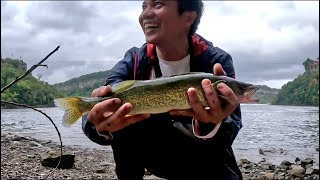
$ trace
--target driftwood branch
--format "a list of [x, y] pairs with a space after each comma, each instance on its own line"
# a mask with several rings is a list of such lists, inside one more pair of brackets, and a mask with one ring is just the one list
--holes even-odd
[[58, 134], [60, 142], [60, 151], [61, 157], [60, 155], [59, 161], [56, 167], [57, 168], [60, 164], [61, 162], [63, 149], [61, 148], [63, 147], [62, 142], [61, 135], [57, 127], [51, 118], [45, 113], [40, 110], [37, 109], [28, 105], [24, 104], [22, 104], [11, 102], [1, 100], [1, 104], [2, 103], [18, 106], [29, 108], [34, 110], [42, 114], [49, 119], [51, 123], [52, 123]]
[[[35, 108], [28, 105], [11, 102], [1, 100], [1, 103], [12, 104], [10, 105], [20, 106], [32, 109], [42, 114], [50, 120], [58, 134], [60, 142], [60, 156], [59, 161], [56, 167], [49, 173], [45, 179], [47, 179], [52, 172], [60, 165], [62, 159], [63, 151], [63, 147], [62, 142], [61, 135], [57, 127], [51, 118], [45, 113]], [[51, 52], [43, 59], [38, 63], [34, 65], [29, 69], [22, 75], [19, 77], [18, 77], [13, 81], [0, 90], [2, 94], [6, 89], [7, 89], [30, 73], [39, 66], [43, 66], [48, 68], [48, 66], [42, 63], [60, 48], [60, 46], [59, 46], [56, 48]]]
[[47, 65], [42, 65], [43, 62], [54, 53], [61, 47], [59, 45], [57, 48], [50, 53], [43, 59], [37, 64], [34, 65], [29, 69], [22, 75], [19, 77], [18, 77], [13, 81], [7, 85], [3, 88], [1, 89], [1, 93], [2, 93], [7, 89], [17, 82], [24, 77], [30, 73], [39, 66], [46, 66], [47, 68]]

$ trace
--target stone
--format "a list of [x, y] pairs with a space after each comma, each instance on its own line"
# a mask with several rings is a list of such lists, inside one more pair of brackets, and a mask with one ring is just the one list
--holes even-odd
[[266, 175], [266, 179], [271, 180], [275, 179], [274, 178], [274, 173], [266, 173], [265, 177]]
[[45, 153], [41, 155], [40, 159], [41, 163], [42, 166], [49, 167], [55, 167], [58, 165], [60, 158], [61, 157], [61, 160], [61, 161], [58, 167], [57, 168], [65, 169], [69, 169], [73, 167], [74, 165], [75, 159], [74, 161], [75, 155], [69, 152], [63, 152], [62, 157], [61, 156], [60, 153], [60, 151], [54, 152], [55, 151], [51, 151], [46, 153]]
[[296, 156], [295, 162], [297, 162], [301, 160], [297, 157]]
[[296, 177], [303, 177], [304, 172], [305, 174], [305, 169], [303, 167], [299, 166], [295, 166], [297, 165], [291, 167], [293, 168], [287, 171], [287, 172], [292, 175]]
[[310, 167], [306, 169], [305, 173], [306, 175], [310, 175], [313, 174], [314, 169], [311, 167]]
[[306, 168], [306, 165], [309, 164], [313, 165], [313, 160], [311, 158], [307, 158], [301, 161], [301, 166], [304, 168]]
[[264, 170], [270, 170], [270, 164], [268, 163], [263, 163], [259, 166]]
[[282, 161], [281, 165], [290, 166], [291, 166], [291, 163], [289, 161], [285, 160], [283, 161]]
[[246, 159], [241, 159], [239, 160], [241, 164], [251, 163], [250, 162], [250, 161]]
[[94, 171], [97, 173], [106, 173], [106, 170], [104, 169], [98, 169]]
[[262, 149], [259, 149], [259, 154], [264, 155], [265, 155], [265, 154]]

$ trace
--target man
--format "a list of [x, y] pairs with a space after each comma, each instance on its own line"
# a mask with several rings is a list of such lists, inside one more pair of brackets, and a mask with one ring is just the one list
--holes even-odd
[[[154, 175], [167, 179], [242, 179], [241, 173], [236, 163], [231, 146], [238, 132], [242, 126], [239, 102], [231, 89], [222, 82], [217, 85], [217, 92], [212, 86], [208, 79], [203, 79], [202, 85], [209, 107], [202, 107], [196, 94], [197, 90], [191, 87], [186, 91], [192, 109], [183, 111], [173, 110], [167, 113], [155, 114], [144, 114], [125, 117], [133, 108], [131, 103], [121, 104], [121, 100], [115, 98], [104, 101], [94, 106], [90, 112], [83, 117], [83, 131], [91, 140], [99, 144], [112, 146], [116, 167], [116, 173], [119, 179], [142, 179], [146, 169]], [[146, 42], [142, 47], [129, 49], [122, 60], [115, 65], [106, 81], [105, 86], [95, 89], [91, 95], [96, 96], [104, 96], [111, 92], [111, 86], [124, 80], [135, 79], [140, 80], [151, 79], [180, 73], [193, 72], [204, 72], [235, 77], [231, 56], [211, 43], [195, 33], [201, 18], [203, 9], [203, 4], [201, 0], [186, 1], [182, 0], [145, 0], [142, 5], [142, 12], [139, 21], [145, 35]], [[227, 100], [222, 107], [217, 93], [222, 94]]]

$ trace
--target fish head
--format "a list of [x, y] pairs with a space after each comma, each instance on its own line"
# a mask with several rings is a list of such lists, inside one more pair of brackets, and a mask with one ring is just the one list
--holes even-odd
[[253, 95], [259, 88], [259, 87], [254, 85], [245, 83], [246, 84], [242, 84], [243, 93], [240, 99], [239, 100], [240, 103], [255, 103], [259, 101], [259, 99], [258, 98], [254, 98]]
[[259, 101], [259, 99], [258, 98], [254, 98], [253, 95], [259, 88], [259, 87], [252, 84], [248, 83], [234, 81], [226, 84], [234, 91], [234, 92], [238, 99], [240, 103], [255, 103]]

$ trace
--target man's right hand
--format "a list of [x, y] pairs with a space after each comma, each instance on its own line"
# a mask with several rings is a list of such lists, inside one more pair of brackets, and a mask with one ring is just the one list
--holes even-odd
[[[129, 116], [126, 117], [133, 107], [131, 103], [126, 103], [122, 104], [120, 98], [111, 98], [96, 104], [91, 110], [88, 115], [88, 120], [93, 123], [95, 127], [98, 132], [102, 132], [106, 131], [109, 132], [113, 132], [121, 129], [132, 124], [140, 121], [150, 117], [150, 114], [144, 114]], [[102, 86], [96, 89], [92, 93], [92, 97], [100, 97], [105, 96], [110, 93], [112, 90], [110, 85], [106, 86]]]

